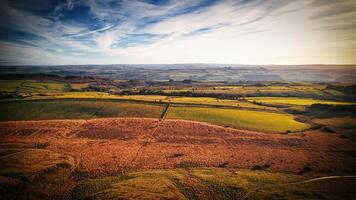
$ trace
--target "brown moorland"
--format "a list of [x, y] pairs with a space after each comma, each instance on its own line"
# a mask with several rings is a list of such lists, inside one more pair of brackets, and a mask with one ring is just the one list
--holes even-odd
[[103, 119], [77, 120], [53, 120], [31, 121], [0, 122], [0, 147], [12, 144], [44, 145], [46, 149], [74, 157], [79, 172], [97, 174], [112, 174], [126, 170], [143, 169], [152, 169], [173, 168], [190, 166], [259, 169], [282, 172], [301, 173], [307, 172], [315, 174], [322, 173], [346, 174], [355, 172], [356, 162], [354, 158], [355, 142], [335, 134], [327, 134], [316, 131], [309, 131], [298, 134], [274, 134], [232, 129], [205, 123], [180, 120], [164, 120], [145, 118], [107, 118]]

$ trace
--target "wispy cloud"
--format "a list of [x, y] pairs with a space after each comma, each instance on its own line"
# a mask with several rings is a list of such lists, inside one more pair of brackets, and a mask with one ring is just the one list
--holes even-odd
[[87, 0], [45, 1], [37, 4], [32, 0], [25, 1], [12, 0], [5, 0], [0, 6], [0, 21], [0, 63], [26, 64], [70, 64], [93, 63], [170, 63], [209, 62], [262, 64], [263, 63], [288, 64], [313, 63], [356, 63], [355, 53], [356, 45], [355, 39], [356, 29], [356, 1], [349, 1], [333, 0], [329, 1], [321, 0], [282, 1], [278, 0], [170, 0], [162, 1], [126, 0]]

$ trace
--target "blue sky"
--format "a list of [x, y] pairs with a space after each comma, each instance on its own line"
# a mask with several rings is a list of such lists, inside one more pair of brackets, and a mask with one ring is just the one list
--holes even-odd
[[328, 64], [356, 64], [356, 4], [355, 0], [237, 0], [156, 0], [3, 0], [0, 6], [0, 65], [94, 64], [147, 63], [224, 63], [247, 64], [307, 64], [311, 63]]

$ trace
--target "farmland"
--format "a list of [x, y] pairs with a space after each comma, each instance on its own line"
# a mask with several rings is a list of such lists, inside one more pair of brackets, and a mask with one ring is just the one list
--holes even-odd
[[65, 93], [57, 93], [44, 96], [35, 96], [30, 99], [106, 99], [129, 100], [136, 101], [155, 102], [164, 103], [187, 104], [205, 105], [216, 106], [224, 106], [242, 108], [261, 109], [276, 110], [276, 108], [268, 106], [257, 105], [247, 101], [243, 101], [226, 99], [220, 99], [209, 97], [185, 97], [161, 95], [112, 95], [107, 93], [99, 92], [67, 92]]
[[[101, 100], [89, 98], [87, 99], [62, 99], [21, 100], [0, 102], [0, 120], [4, 121], [9, 120], [28, 120], [51, 119], [84, 119], [102, 117], [123, 117], [160, 118], [165, 108], [165, 104], [161, 102], [157, 103], [150, 102], [122, 101], [122, 99], [113, 99]], [[165, 113], [165, 118], [172, 118], [201, 121], [208, 122], [213, 124], [245, 129], [272, 132], [291, 132], [300, 131], [308, 128], [307, 124], [295, 121], [291, 115], [283, 113], [266, 112], [265, 110], [255, 111], [256, 107], [248, 107], [255, 110], [227, 109], [208, 107], [193, 106], [187, 107], [177, 106], [173, 103], [171, 107]], [[188, 98], [187, 100], [183, 98], [185, 102], [189, 102], [189, 104], [195, 104]], [[150, 96], [144, 100], [158, 99]], [[197, 102], [204, 103], [199, 98]], [[220, 101], [215, 104], [221, 106]]]
[[[352, 98], [350, 85], [338, 85], [330, 86], [317, 83], [240, 84], [234, 85], [218, 82], [203, 82], [181, 83], [174, 81], [149, 82], [122, 80], [108, 80], [86, 77], [75, 78], [47, 77], [38, 79], [1, 80], [0, 93], [0, 194], [6, 199], [25, 199], [30, 192], [30, 199], [104, 199], [111, 198], [134, 199], [311, 199], [352, 199], [356, 196], [351, 188], [356, 182], [354, 177], [356, 165], [354, 158], [355, 140], [355, 104]], [[323, 178], [332, 176], [331, 180]]]
[[0, 120], [28, 120], [51, 119], [83, 119], [99, 117], [146, 117], [159, 118], [164, 107], [163, 105], [143, 104], [137, 103], [119, 102], [107, 101], [85, 100], [30, 100], [26, 101], [18, 100], [20, 101], [6, 102], [0, 102]]
[[356, 200], [356, 0], [101, 0], [0, 0], [0, 200]]
[[71, 82], [70, 87], [75, 90], [80, 90], [89, 86], [89, 83], [72, 83]]
[[69, 86], [67, 84], [63, 83], [55, 83], [49, 82], [45, 83], [31, 80], [27, 81], [23, 81], [19, 80], [17, 81], [13, 81], [1, 80], [0, 83], [0, 91], [3, 92], [8, 92], [29, 93], [41, 93], [46, 92], [47, 93], [56, 92], [62, 92], [67, 91], [69, 90]]
[[295, 105], [308, 106], [314, 104], [322, 104], [341, 105], [356, 105], [356, 103], [352, 102], [332, 101], [321, 100], [304, 98], [298, 98], [280, 97], [249, 97], [251, 98], [247, 98], [247, 100], [254, 102], [273, 105], [273, 104], [280, 105], [280, 104], [285, 105]]
[[308, 128], [308, 125], [295, 121], [292, 116], [285, 114], [267, 112], [257, 111], [240, 110], [226, 109], [204, 108], [184, 107], [170, 107], [166, 118], [172, 118], [185, 119], [208, 122], [214, 124], [233, 127], [235, 128], [271, 132], [291, 132], [300, 131]]

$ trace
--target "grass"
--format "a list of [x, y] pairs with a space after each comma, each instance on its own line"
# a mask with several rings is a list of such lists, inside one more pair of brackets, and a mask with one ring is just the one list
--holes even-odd
[[[191, 92], [197, 94], [227, 94], [249, 96], [283, 96], [310, 97], [316, 97], [314, 96], [321, 97], [330, 96], [329, 93], [325, 92], [324, 93], [325, 85], [311, 84], [309, 83], [305, 85], [300, 83], [297, 85], [292, 85], [294, 84], [279, 86], [270, 85], [268, 86], [221, 86], [199, 87], [193, 89], [192, 87], [183, 87], [171, 89], [164, 89], [163, 92], [169, 94], [175, 92]], [[338, 93], [338, 96], [343, 95], [342, 93]]]
[[72, 157], [59, 154], [48, 150], [42, 149], [24, 148], [26, 149], [18, 149], [15, 151], [12, 149], [0, 149], [2, 155], [0, 158], [0, 196], [4, 199], [56, 199], [63, 195], [62, 192], [66, 190], [66, 186], [75, 167], [74, 159]]
[[71, 88], [65, 83], [42, 82], [29, 80], [28, 80], [0, 80], [0, 91], [3, 92], [10, 92], [31, 93], [44, 93], [63, 92], [67, 91]]
[[[190, 168], [150, 170], [129, 171], [110, 176], [99, 176], [95, 178], [81, 178], [74, 181], [69, 177], [75, 177], [75, 166], [73, 158], [43, 149], [24, 148], [20, 149], [14, 149], [0, 148], [0, 195], [5, 199], [122, 199], [180, 199], [184, 200], [191, 199], [220, 199], [224, 200], [245, 198], [246, 199], [354, 199], [356, 195], [353, 188], [356, 179], [340, 180], [325, 180], [301, 184], [297, 183], [306, 179], [302, 176], [284, 173], [274, 173], [261, 170], [257, 171], [217, 168]], [[75, 186], [72, 190], [67, 187]]]
[[64, 93], [58, 93], [46, 96], [38, 96], [33, 98], [36, 99], [86, 99], [108, 99], [129, 100], [144, 101], [151, 102], [165, 102], [163, 101], [169, 98], [168, 96], [154, 95], [113, 95], [108, 93], [102, 92], [66, 92]]
[[333, 118], [318, 119], [314, 119], [313, 122], [319, 124], [326, 126], [341, 128], [356, 128], [356, 117], [331, 117]]
[[157, 95], [118, 95], [117, 97], [118, 99], [131, 100], [150, 101], [153, 102], [162, 102], [166, 100], [168, 100], [169, 96]]
[[[263, 171], [240, 170], [216, 168], [196, 168], [192, 169], [177, 169], [157, 170], [128, 172], [122, 175], [83, 180], [79, 182], [72, 194], [72, 199], [108, 199], [112, 198], [123, 199], [220, 199], [240, 199], [243, 197], [246, 199], [329, 199], [328, 196], [332, 196], [332, 199], [342, 199], [355, 197], [355, 193], [350, 190], [351, 186], [341, 187], [340, 191], [335, 191], [333, 185], [343, 183], [344, 181], [327, 180], [313, 183], [299, 184], [293, 184], [306, 178], [304, 177], [291, 174], [274, 173]], [[352, 180], [346, 183], [352, 185], [356, 180]]]
[[68, 173], [74, 169], [74, 162], [73, 158], [56, 153], [47, 150], [41, 149], [26, 149], [22, 151], [18, 151], [14, 153], [7, 154], [1, 157], [0, 158], [0, 174], [3, 175], [13, 177], [24, 177], [29, 180], [39, 178], [42, 172], [47, 172], [51, 170], [56, 170], [59, 168], [68, 169], [69, 171]]
[[179, 190], [171, 179], [181, 180], [183, 176], [175, 171], [171, 170], [153, 170], [155, 171], [132, 172], [119, 176], [99, 178], [97, 179], [90, 179], [81, 181], [72, 193], [72, 199], [109, 199], [114, 197], [118, 199], [186, 199], [184, 195]]
[[284, 97], [252, 97], [248, 98], [245, 98], [251, 102], [255, 102], [267, 104], [276, 104], [297, 105], [308, 106], [314, 104], [323, 104], [342, 105], [356, 105], [356, 103], [351, 102], [331, 101], [322, 100], [306, 98], [285, 97]]
[[111, 99], [130, 100], [139, 101], [156, 102], [160, 102], [184, 104], [189, 104], [219, 106], [228, 106], [244, 108], [266, 110], [276, 110], [276, 108], [272, 107], [258, 105], [245, 101], [211, 98], [213, 97], [181, 97], [161, 95], [112, 95], [107, 93], [101, 92], [67, 92], [63, 93], [55, 93], [45, 96], [40, 96], [32, 97], [32, 99], [62, 99], [73, 98], [80, 99], [84, 98], [89, 99], [87, 98], [98, 99]]
[[56, 93], [45, 96], [38, 96], [31, 98], [34, 99], [118, 99], [116, 95], [112, 95], [107, 93], [101, 92], [66, 92], [64, 93]]
[[20, 87], [22, 82], [24, 81], [19, 80], [15, 80], [11, 81], [7, 80], [0, 80], [0, 91], [5, 92], [15, 92], [16, 90], [16, 88]]
[[276, 113], [257, 111], [229, 109], [211, 108], [185, 107], [170, 107], [166, 115], [167, 118], [173, 118], [200, 121], [206, 122], [219, 125], [228, 126], [241, 129], [245, 129], [268, 132], [277, 132], [296, 131], [300, 131], [309, 128], [309, 125], [294, 120], [293, 116], [288, 114]]
[[31, 100], [33, 101], [24, 100], [5, 102], [0, 103], [0, 121], [13, 120], [30, 120], [53, 119], [85, 119], [95, 117], [146, 117], [159, 118], [164, 106], [159, 104], [137, 103], [107, 101], [99, 100], [101, 101], [91, 100], [70, 100], [59, 99], [55, 100]]
[[89, 86], [89, 83], [71, 83], [70, 85], [72, 89], [77, 90], [79, 90], [85, 88]]
[[168, 99], [169, 102], [174, 103], [178, 103], [197, 104], [210, 105], [225, 106], [229, 106], [245, 108], [264, 109], [271, 109], [275, 110], [275, 108], [271, 107], [262, 106], [250, 103], [250, 102], [234, 100], [224, 99], [220, 99], [209, 97], [172, 97]]

